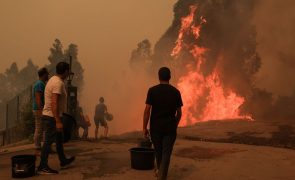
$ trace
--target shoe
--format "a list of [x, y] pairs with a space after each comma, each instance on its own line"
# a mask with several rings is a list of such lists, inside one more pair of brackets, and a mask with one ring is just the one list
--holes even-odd
[[65, 160], [64, 162], [60, 163], [61, 168], [63, 169], [68, 167], [75, 159], [74, 155], [73, 157], [70, 158]]
[[37, 174], [42, 175], [59, 174], [58, 173], [58, 171], [54, 170], [49, 167], [47, 167], [41, 168], [39, 165], [37, 172]]
[[154, 174], [156, 178], [158, 178], [159, 172], [159, 171], [156, 167], [154, 170]]

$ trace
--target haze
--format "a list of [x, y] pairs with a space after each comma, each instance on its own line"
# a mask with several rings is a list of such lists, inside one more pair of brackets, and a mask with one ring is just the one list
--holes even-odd
[[[132, 110], [123, 106], [124, 102], [118, 103], [116, 88], [111, 88], [120, 83], [121, 75], [125, 73], [128, 68], [128, 61], [131, 52], [136, 46], [139, 41], [147, 38], [154, 44], [165, 31], [172, 21], [174, 0], [165, 1], [151, 0], [134, 0], [114, 1], [92, 0], [83, 1], [79, 0], [48, 0], [44, 1], [30, 0], [21, 1], [7, 0], [1, 0], [0, 5], [0, 20], [1, 24], [0, 33], [0, 37], [1, 41], [0, 46], [0, 72], [4, 72], [9, 67], [13, 61], [17, 62], [19, 69], [23, 67], [30, 57], [36, 65], [42, 66], [48, 62], [47, 58], [49, 54], [49, 50], [55, 38], [59, 38], [65, 47], [70, 43], [74, 43], [78, 45], [79, 51], [79, 59], [85, 70], [85, 84], [83, 93], [81, 97], [81, 102], [86, 112], [92, 120], [94, 107], [100, 96], [105, 96], [108, 107], [110, 112], [114, 113], [115, 119], [111, 124], [111, 133], [115, 133], [129, 129], [126, 124], [128, 120], [122, 118], [117, 109]], [[144, 106], [144, 97], [140, 100], [143, 106], [140, 108], [140, 114]], [[133, 99], [132, 93], [126, 93], [131, 95], [125, 99]], [[140, 128], [141, 119], [138, 119], [138, 128]], [[125, 128], [121, 127], [125, 124]]]

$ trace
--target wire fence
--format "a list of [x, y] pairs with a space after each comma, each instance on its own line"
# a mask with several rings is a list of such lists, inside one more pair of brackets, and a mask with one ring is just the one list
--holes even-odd
[[32, 102], [32, 86], [31, 86], [20, 93], [12, 99], [6, 103], [1, 103], [0, 106], [0, 146], [6, 145], [26, 139], [28, 137], [24, 134], [26, 133], [26, 129], [28, 118], [32, 118], [34, 117], [29, 114], [32, 114], [32, 110], [31, 106]]

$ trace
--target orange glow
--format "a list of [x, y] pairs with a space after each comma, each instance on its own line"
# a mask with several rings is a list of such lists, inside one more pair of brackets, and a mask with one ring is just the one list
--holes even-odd
[[[183, 76], [179, 78], [177, 85], [182, 94], [183, 101], [184, 105], [183, 110], [183, 116], [179, 126], [187, 126], [201, 121], [218, 120], [243, 119], [248, 120], [252, 120], [251, 116], [241, 115], [239, 108], [246, 100], [231, 90], [225, 90], [220, 80], [217, 68], [217, 66], [211, 74], [206, 77], [203, 74], [201, 70], [201, 66], [206, 60], [204, 55], [209, 49], [193, 44], [194, 45], [185, 44], [184, 39], [184, 34], [193, 34], [195, 39], [199, 39], [202, 25], [206, 23], [205, 18], [201, 16], [199, 25], [194, 22], [194, 15], [197, 9], [197, 6], [191, 6], [189, 15], [181, 19], [181, 25], [175, 47], [172, 51], [171, 55], [176, 61], [182, 49], [187, 49], [194, 57], [196, 64], [192, 66], [188, 66], [187, 73]], [[221, 56], [218, 60], [222, 60]]]

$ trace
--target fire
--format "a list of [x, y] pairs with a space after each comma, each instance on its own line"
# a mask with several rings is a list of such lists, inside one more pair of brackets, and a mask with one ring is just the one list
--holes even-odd
[[[185, 47], [193, 56], [196, 62], [193, 66], [188, 66], [188, 73], [179, 78], [177, 85], [182, 94], [184, 104], [182, 121], [180, 122], [180, 126], [187, 126], [201, 121], [218, 120], [241, 119], [246, 119], [248, 120], [253, 119], [249, 116], [245, 115], [241, 115], [239, 108], [246, 100], [231, 90], [225, 90], [221, 82], [217, 66], [211, 74], [205, 77], [201, 70], [201, 66], [206, 60], [203, 54], [210, 50], [195, 44], [193, 45], [185, 44], [184, 37], [186, 35], [192, 34], [196, 40], [200, 37], [201, 26], [206, 23], [206, 19], [203, 17], [200, 18], [200, 23], [196, 24], [194, 21], [194, 15], [197, 9], [197, 6], [191, 6], [189, 15], [181, 19], [181, 25], [175, 47], [172, 51], [171, 55], [176, 61], [180, 53]], [[221, 56], [219, 60], [223, 60]]]
[[171, 54], [171, 56], [177, 56], [180, 52], [183, 46], [184, 46], [183, 41], [183, 36], [187, 33], [189, 33], [190, 28], [193, 21], [194, 13], [195, 15], [196, 8], [195, 6], [191, 6], [190, 9], [190, 14], [188, 16], [181, 19], [181, 28], [179, 32], [177, 42], [176, 40], [176, 45]]

